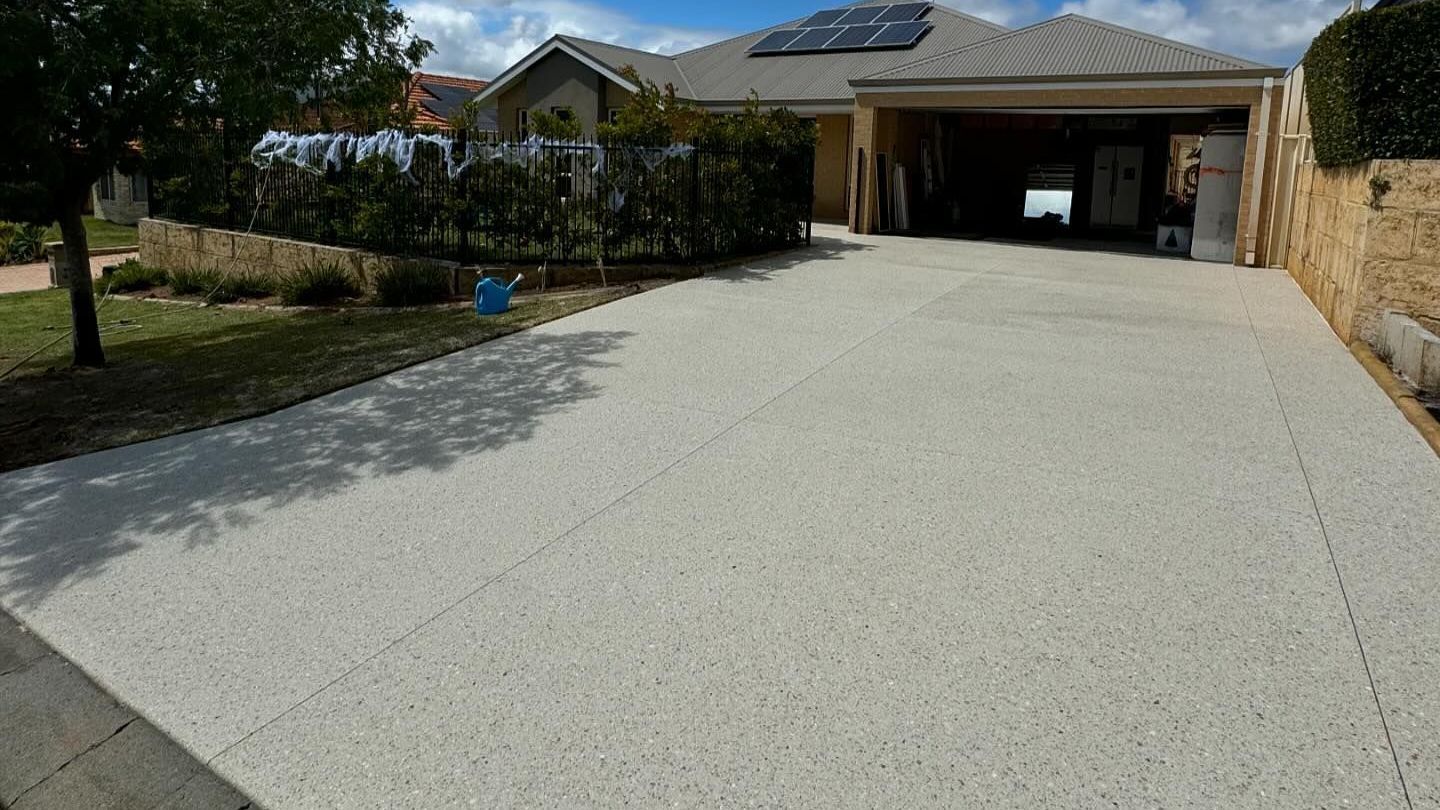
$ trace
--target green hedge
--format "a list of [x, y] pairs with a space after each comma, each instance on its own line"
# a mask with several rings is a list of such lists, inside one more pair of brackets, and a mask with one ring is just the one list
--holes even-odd
[[1330, 24], [1313, 42], [1304, 59], [1305, 83], [1317, 162], [1323, 165], [1338, 165], [1378, 158], [1440, 158], [1440, 89], [1434, 81], [1440, 60], [1440, 1], [1349, 14]]

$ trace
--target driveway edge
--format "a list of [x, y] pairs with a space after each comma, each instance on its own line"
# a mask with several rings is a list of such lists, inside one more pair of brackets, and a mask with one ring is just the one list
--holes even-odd
[[258, 806], [131, 708], [116, 699], [7, 612], [0, 609], [0, 807], [15, 810], [76, 807], [107, 808], [151, 808], [167, 810], [255, 810]]
[[1438, 456], [1440, 456], [1440, 423], [1419, 401], [1417, 397], [1363, 341], [1350, 342], [1349, 349], [1359, 362]]

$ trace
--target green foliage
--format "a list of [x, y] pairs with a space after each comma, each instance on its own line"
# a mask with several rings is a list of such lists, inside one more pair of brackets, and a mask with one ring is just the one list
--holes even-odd
[[1392, 186], [1390, 180], [1382, 175], [1376, 175], [1369, 178], [1368, 182], [1371, 196], [1368, 204], [1372, 209], [1381, 210], [1384, 196], [1391, 190]]
[[529, 126], [531, 133], [545, 139], [568, 141], [578, 140], [582, 137], [583, 131], [580, 121], [574, 116], [573, 111], [567, 118], [540, 110], [534, 110], [529, 117]]
[[298, 272], [283, 279], [279, 289], [283, 304], [298, 306], [313, 306], [334, 304], [345, 299], [358, 298], [362, 292], [358, 281], [352, 273], [341, 265], [331, 262], [321, 262], [305, 266]]
[[129, 259], [122, 263], [109, 276], [96, 279], [94, 283], [97, 294], [103, 294], [108, 290], [112, 293], [120, 293], [146, 290], [165, 285], [169, 280], [166, 270], [145, 265], [134, 259]]
[[401, 261], [383, 267], [375, 276], [376, 297], [381, 305], [389, 307], [413, 306], [434, 303], [446, 300], [451, 294], [450, 282], [451, 274], [445, 267], [431, 262], [421, 261]]
[[13, 263], [25, 263], [37, 261], [43, 257], [46, 227], [34, 224], [0, 221], [0, 264]]
[[221, 281], [221, 275], [217, 270], [202, 268], [175, 269], [168, 275], [172, 294], [187, 296], [194, 295], [203, 296], [218, 288]]
[[1317, 36], [1304, 58], [1305, 83], [1317, 162], [1323, 165], [1338, 165], [1378, 158], [1440, 159], [1440, 95], [1434, 88], [1435, 66], [1440, 60], [1440, 2], [1418, 2], [1410, 5], [1359, 12], [1339, 18]]
[[232, 271], [222, 280], [220, 293], [228, 300], [267, 298], [278, 293], [282, 283], [275, 273], [264, 271]]

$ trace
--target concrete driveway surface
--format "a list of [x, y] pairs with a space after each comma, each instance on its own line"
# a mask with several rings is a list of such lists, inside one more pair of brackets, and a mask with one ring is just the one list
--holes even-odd
[[683, 805], [1087, 807], [1440, 807], [1440, 464], [1282, 272], [991, 243], [853, 237], [823, 228], [813, 249], [625, 299], [262, 418], [0, 476], [0, 587], [5, 607], [223, 775], [270, 808]]

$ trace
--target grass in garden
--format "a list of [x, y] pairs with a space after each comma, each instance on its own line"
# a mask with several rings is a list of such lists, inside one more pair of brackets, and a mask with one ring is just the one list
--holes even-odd
[[[138, 244], [138, 227], [115, 224], [92, 216], [85, 216], [84, 221], [87, 235], [88, 245], [90, 249], [123, 246], [133, 246]], [[46, 242], [62, 241], [58, 224], [54, 224], [46, 232], [44, 238]]]
[[[417, 363], [625, 296], [635, 289], [626, 287], [555, 297], [517, 299], [509, 313], [480, 319], [469, 307], [390, 311], [366, 308], [306, 311], [203, 307], [154, 301], [113, 299], [100, 312], [104, 341], [109, 366], [96, 370], [69, 369], [69, 340], [63, 340], [27, 362], [0, 383], [0, 470], [12, 469], [265, 413]], [[63, 290], [0, 294], [0, 372], [68, 329], [68, 298]]]

